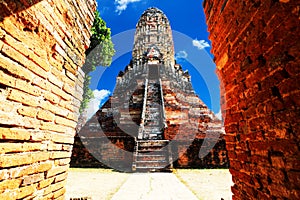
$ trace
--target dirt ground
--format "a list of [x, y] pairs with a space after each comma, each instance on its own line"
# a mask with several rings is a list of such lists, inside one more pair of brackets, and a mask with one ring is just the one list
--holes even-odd
[[126, 173], [122, 173], [116, 172], [112, 170], [106, 169], [85, 169], [71, 168], [69, 170], [66, 189], [67, 190], [66, 195], [66, 200], [70, 200], [72, 198], [82, 198], [89, 197], [93, 200], [108, 200], [112, 198], [113, 194], [115, 194], [127, 179], [130, 174]]
[[[231, 200], [231, 193], [230, 188], [232, 184], [231, 177], [229, 170], [219, 169], [210, 170], [186, 169], [175, 170], [172, 174], [160, 173], [144, 173], [139, 174], [121, 173], [106, 169], [70, 169], [67, 184], [67, 188], [66, 199], [69, 200], [73, 198], [86, 198], [89, 200], [128, 199], [132, 200], [139, 199], [152, 199], [154, 195], [157, 199], [161, 199], [165, 200], [170, 199], [177, 200], [181, 200], [181, 197], [192, 194], [196, 199], [205, 200], [221, 200], [222, 197], [225, 200]], [[160, 186], [156, 187], [147, 182], [155, 183]], [[152, 192], [148, 195], [142, 195], [148, 191]]]
[[198, 199], [205, 200], [221, 200], [222, 197], [225, 200], [231, 200], [232, 193], [231, 192], [231, 187], [233, 184], [231, 175], [228, 169], [206, 169], [202, 170], [196, 169], [191, 170], [189, 169], [176, 170], [175, 174], [178, 178], [182, 182], [196, 195]]

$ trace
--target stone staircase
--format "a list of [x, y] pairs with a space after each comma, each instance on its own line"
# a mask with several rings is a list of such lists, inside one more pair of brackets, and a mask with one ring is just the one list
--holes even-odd
[[135, 149], [134, 160], [132, 168], [133, 171], [147, 172], [164, 171], [170, 171], [172, 168], [172, 159], [170, 145], [168, 140], [137, 140], [136, 142]]
[[162, 117], [163, 110], [161, 97], [160, 90], [160, 85], [158, 81], [154, 80], [149, 80], [147, 90], [146, 108], [145, 113], [144, 124], [143, 135], [143, 139], [151, 139], [149, 140], [162, 139], [163, 137], [163, 115]]
[[161, 82], [157, 77], [149, 75], [150, 80], [146, 79], [145, 83], [144, 100], [143, 107], [141, 124], [140, 125], [138, 137], [135, 142], [135, 149], [132, 168], [133, 171], [164, 171], [169, 170], [173, 167], [172, 162], [171, 149], [168, 140], [164, 140], [163, 135], [165, 121], [164, 114], [164, 107], [163, 96], [161, 88]]

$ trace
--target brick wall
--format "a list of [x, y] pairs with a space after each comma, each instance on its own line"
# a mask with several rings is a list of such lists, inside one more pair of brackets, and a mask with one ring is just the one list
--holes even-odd
[[80, 69], [85, 59], [85, 50], [89, 44], [90, 30], [93, 20], [93, 15], [96, 5], [93, 0], [30, 0], [13, 1], [5, 0], [0, 2], [0, 102], [0, 199], [30, 199], [34, 198], [41, 199], [64, 199], [65, 185], [71, 154], [80, 103], [82, 96], [83, 73]]
[[[167, 128], [164, 129], [164, 139], [172, 141], [170, 145], [172, 150], [172, 159], [176, 168], [228, 168], [228, 160], [225, 146], [224, 133], [221, 120], [217, 119], [214, 115], [194, 93], [187, 93], [182, 90], [175, 87], [167, 80], [162, 80], [164, 101]], [[122, 96], [115, 95], [108, 100], [102, 107], [82, 128], [78, 133], [78, 137], [75, 137], [75, 142], [71, 159], [71, 167], [111, 167], [120, 170], [131, 171], [134, 148], [135, 142], [134, 137], [138, 136], [138, 129], [141, 119], [142, 104], [144, 92], [142, 78], [139, 85], [130, 98]], [[133, 100], [129, 102], [129, 110], [128, 114], [125, 113], [126, 109], [119, 108], [123, 113], [123, 117], [116, 113], [116, 108], [112, 108], [116, 103], [125, 102], [131, 98]], [[201, 158], [198, 156], [201, 151]], [[122, 91], [121, 95], [125, 94]]]
[[299, 35], [300, 31], [299, 14], [300, 5], [298, 0], [253, 0], [249, 1], [227, 0], [205, 0], [203, 4], [212, 43], [212, 52], [215, 56], [218, 75], [222, 83], [222, 102], [223, 117], [226, 111], [225, 123], [226, 145], [230, 162], [230, 171], [233, 176], [234, 185], [232, 189], [234, 194], [233, 199], [300, 199], [300, 171], [299, 137], [300, 113], [300, 71], [299, 64], [300, 60], [299, 53], [300, 49]]
[[133, 158], [132, 154], [129, 153], [130, 157], [126, 152], [133, 152], [135, 143], [134, 138], [130, 137], [121, 138], [115, 137], [91, 137], [93, 138], [85, 137], [86, 138], [76, 136], [72, 155], [70, 165], [72, 167], [87, 168], [112, 168], [116, 170], [125, 171], [131, 171], [132, 167]]
[[[174, 162], [174, 167], [179, 168], [228, 168], [228, 160], [225, 146], [224, 133], [222, 121], [217, 118], [216, 117], [201, 100], [200, 98], [193, 93], [188, 93], [178, 89], [175, 84], [171, 84], [167, 79], [162, 81], [164, 96], [164, 100], [167, 128], [164, 129], [164, 138], [172, 141], [172, 154]], [[198, 156], [201, 151], [201, 157]], [[203, 152], [206, 155], [202, 155]]]

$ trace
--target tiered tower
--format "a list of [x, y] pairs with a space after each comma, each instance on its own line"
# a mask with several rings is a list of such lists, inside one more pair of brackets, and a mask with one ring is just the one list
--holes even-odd
[[167, 65], [174, 65], [174, 48], [172, 36], [172, 31], [169, 22], [167, 18], [162, 11], [156, 8], [150, 8], [142, 14], [139, 21], [136, 26], [136, 31], [134, 39], [134, 45], [132, 55], [133, 60], [133, 64], [139, 65], [148, 62], [152, 55], [152, 59], [156, 59], [163, 63]]
[[85, 163], [101, 165], [95, 160], [99, 159], [102, 164], [121, 170], [145, 170], [149, 171], [173, 168], [173, 162], [176, 167], [227, 167], [227, 157], [223, 135], [222, 124], [199, 98], [195, 93], [191, 85], [189, 72], [182, 70], [181, 65], [175, 64], [174, 55], [174, 48], [170, 24], [163, 12], [156, 8], [149, 8], [142, 15], [138, 23], [137, 23], [131, 62], [126, 67], [124, 71], [119, 73], [114, 93], [102, 107], [88, 122], [81, 130], [79, 134], [83, 144], [96, 159], [89, 158], [86, 150], [84, 155], [79, 147], [80, 142], [75, 143], [73, 154], [72, 164], [81, 166]]

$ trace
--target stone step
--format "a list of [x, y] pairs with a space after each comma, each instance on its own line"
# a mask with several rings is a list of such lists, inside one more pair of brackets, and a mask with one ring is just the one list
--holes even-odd
[[154, 166], [150, 167], [138, 166], [136, 166], [136, 169], [149, 169], [147, 170], [151, 171], [151, 169], [164, 169], [165, 167], [166, 166], [161, 167], [163, 166], [159, 166], [155, 167]]
[[[149, 107], [147, 108], [146, 106], [146, 110], [150, 110], [149, 111], [154, 112], [152, 111], [156, 112], [160, 110], [160, 109], [159, 105], [158, 107]], [[147, 112], [147, 111], [146, 111], [146, 112]]]
[[161, 117], [159, 115], [157, 116], [145, 117], [145, 120], [143, 121], [150, 123], [151, 123], [157, 127], [158, 127], [157, 124], [158, 126], [161, 122], [160, 121]]
[[166, 155], [156, 155], [148, 156], [142, 155], [144, 156], [138, 155], [137, 154], [136, 161], [136, 162], [143, 161], [163, 161], [167, 160], [167, 159]]
[[150, 126], [151, 127], [146, 126], [145, 128], [144, 126], [144, 132], [154, 134], [162, 134], [162, 131], [161, 133], [160, 128], [156, 128], [155, 126], [155, 128]]
[[138, 140], [137, 142], [137, 146], [145, 146], [143, 147], [147, 146], [145, 147], [154, 146], [158, 146], [162, 147], [167, 145], [170, 142], [167, 140]]
[[147, 118], [151, 118], [155, 117], [160, 116], [160, 113], [150, 113], [148, 114], [147, 112], [145, 116], [147, 120]]
[[138, 164], [144, 164], [147, 163], [145, 164], [150, 163], [164, 164], [168, 162], [165, 160], [139, 160], [135, 162]]
[[147, 125], [150, 126], [153, 128], [159, 128], [159, 125], [162, 123], [160, 119], [162, 118], [160, 116], [156, 116], [154, 117], [145, 117], [145, 118], [144, 122], [149, 124]]
[[166, 150], [167, 149], [162, 149], [162, 147], [157, 147], [153, 146], [155, 147], [138, 147], [137, 152], [140, 153], [144, 153], [159, 152], [165, 152]]
[[[155, 133], [154, 131], [154, 133], [151, 131], [144, 131], [144, 135], [146, 135], [150, 138], [149, 139], [153, 137], [162, 137], [162, 134], [160, 133]], [[154, 140], [158, 140], [156, 139], [151, 139]]]
[[168, 156], [166, 155], [157, 155], [155, 156], [136, 156], [136, 162], [139, 161], [156, 161], [154, 162], [161, 161], [166, 161], [168, 160]]
[[146, 129], [145, 127], [144, 132], [145, 133], [149, 134], [162, 135], [162, 132], [153, 130], [151, 129]]
[[166, 167], [169, 163], [168, 162], [164, 162], [160, 161], [161, 162], [149, 162], [143, 161], [145, 162], [136, 162], [136, 168], [144, 167], [151, 168], [155, 167], [162, 168]]
[[147, 121], [144, 123], [147, 125], [144, 125], [144, 131], [146, 129], [147, 130], [151, 130], [155, 131], [160, 132], [161, 128], [159, 125], [161, 124], [157, 123], [157, 125], [155, 122], [149, 121], [151, 122]]
[[160, 134], [149, 134], [149, 139], [156, 139], [157, 140], [162, 139], [162, 135]]

